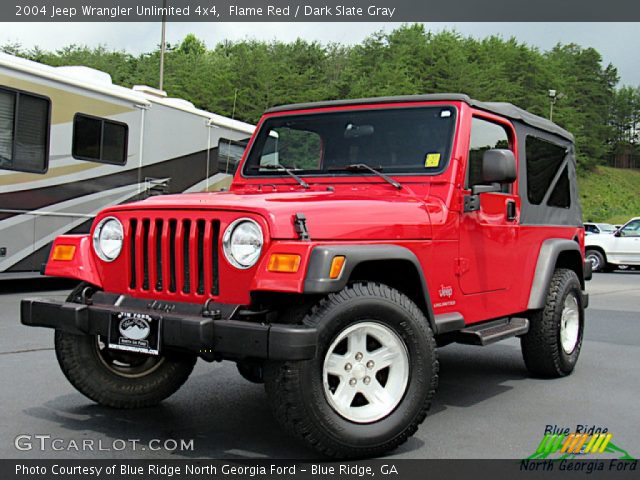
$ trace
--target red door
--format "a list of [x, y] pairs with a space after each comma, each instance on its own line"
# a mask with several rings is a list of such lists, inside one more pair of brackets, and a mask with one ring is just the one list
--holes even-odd
[[[508, 289], [518, 274], [518, 254], [516, 244], [518, 231], [517, 226], [520, 204], [517, 194], [517, 184], [503, 185], [503, 191], [499, 193], [484, 193], [480, 195], [480, 210], [462, 214], [460, 229], [459, 255], [457, 267], [461, 291], [465, 294], [473, 294]], [[469, 154], [467, 161], [466, 187], [481, 183], [482, 156], [485, 150], [496, 148], [509, 148], [516, 152], [515, 132], [509, 123], [492, 115], [477, 113], [472, 119]]]

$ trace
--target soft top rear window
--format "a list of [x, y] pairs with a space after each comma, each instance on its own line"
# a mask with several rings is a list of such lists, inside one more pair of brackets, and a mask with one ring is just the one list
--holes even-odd
[[340, 173], [341, 168], [363, 163], [386, 173], [423, 174], [438, 174], [445, 170], [449, 162], [456, 120], [456, 109], [450, 105], [421, 107], [342, 111], [272, 117], [264, 122], [253, 146], [243, 170], [246, 176], [267, 175], [283, 176], [283, 172], [274, 167], [280, 166], [294, 170], [297, 175], [319, 175]]

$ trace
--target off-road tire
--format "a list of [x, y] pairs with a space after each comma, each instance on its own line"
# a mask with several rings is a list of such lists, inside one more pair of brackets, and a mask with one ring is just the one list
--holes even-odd
[[[567, 269], [557, 269], [552, 277], [543, 309], [534, 313], [530, 319], [530, 328], [528, 333], [521, 337], [521, 344], [524, 361], [528, 370], [535, 376], [551, 378], [563, 377], [572, 373], [577, 362], [581, 348], [584, 330], [584, 309], [582, 305], [582, 295], [580, 283], [575, 271]], [[560, 324], [565, 298], [570, 294], [575, 295], [579, 309], [579, 330], [577, 342], [572, 352], [568, 354], [563, 350], [560, 340]]]
[[597, 259], [598, 264], [594, 267], [592, 263], [592, 272], [603, 272], [607, 271], [607, 262], [605, 257], [603, 253], [598, 250], [594, 249], [588, 249], [586, 252], [586, 257], [590, 262], [589, 257], [591, 256]]
[[[148, 373], [133, 378], [120, 375], [109, 369], [100, 359], [96, 346], [97, 340], [95, 336], [85, 335], [77, 335], [55, 330], [55, 351], [58, 362], [65, 376], [78, 391], [90, 399], [102, 405], [117, 408], [127, 409], [154, 406], [174, 393], [183, 385], [194, 368], [197, 357], [187, 354], [168, 352], [163, 355], [162, 362]], [[76, 301], [79, 294], [86, 285], [81, 285], [72, 292], [67, 301]]]
[[[437, 386], [438, 370], [434, 338], [428, 322], [421, 310], [404, 294], [383, 284], [363, 282], [347, 286], [339, 292], [325, 296], [301, 321], [318, 329], [318, 349], [315, 359], [295, 362], [268, 362], [265, 366], [265, 386], [274, 415], [286, 430], [325, 456], [337, 458], [356, 458], [377, 456], [396, 448], [414, 434], [425, 418]], [[404, 342], [409, 357], [409, 377], [407, 386], [401, 401], [386, 417], [371, 423], [356, 423], [348, 421], [333, 410], [325, 396], [322, 374], [324, 357], [333, 340], [345, 329], [364, 320], [377, 322], [393, 330]]]

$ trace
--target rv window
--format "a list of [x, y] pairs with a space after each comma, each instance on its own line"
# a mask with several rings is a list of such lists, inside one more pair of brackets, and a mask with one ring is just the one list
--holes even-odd
[[[529, 201], [533, 204], [538, 205], [542, 202], [552, 182], [559, 170], [566, 156], [566, 148], [542, 139], [530, 136], [526, 137], [526, 146], [527, 193]], [[549, 205], [554, 206], [565, 206], [566, 199], [560, 201], [561, 205], [555, 205], [551, 202], [557, 202], [558, 197], [562, 192], [557, 193], [554, 191], [549, 200]], [[557, 184], [566, 185], [568, 191], [568, 176], [565, 183], [561, 177]]]
[[50, 102], [48, 98], [35, 95], [25, 92], [0, 87], [0, 168], [35, 173], [43, 173], [47, 171]]
[[247, 140], [243, 141], [235, 141], [223, 138], [220, 138], [218, 145], [218, 172], [223, 173], [234, 174], [242, 157], [248, 142]]
[[128, 126], [123, 123], [77, 113], [74, 118], [74, 122], [72, 156], [77, 159], [117, 165], [122, 165], [126, 164], [127, 153]]

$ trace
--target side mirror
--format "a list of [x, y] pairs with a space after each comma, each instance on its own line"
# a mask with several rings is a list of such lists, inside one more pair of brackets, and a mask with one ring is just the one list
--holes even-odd
[[482, 184], [474, 185], [472, 188], [473, 195], [484, 193], [496, 192], [500, 192], [502, 188], [501, 184], [514, 182], [517, 177], [515, 156], [512, 151], [504, 149], [492, 149], [484, 152], [482, 160], [482, 168], [481, 172]]
[[621, 237], [622, 235], [621, 230], [617, 230], [613, 235], [616, 237]]
[[503, 183], [513, 183], [517, 177], [517, 173], [515, 156], [511, 150], [503, 149], [491, 149], [484, 152], [482, 160], [482, 168], [481, 172], [482, 184], [472, 185], [471, 190], [472, 194], [464, 197], [464, 212], [470, 212], [480, 210], [480, 203], [479, 194], [494, 192], [501, 192]]
[[482, 177], [483, 183], [489, 184], [494, 183], [513, 183], [517, 177], [515, 156], [511, 150], [503, 149], [492, 149], [484, 152], [482, 162]]

